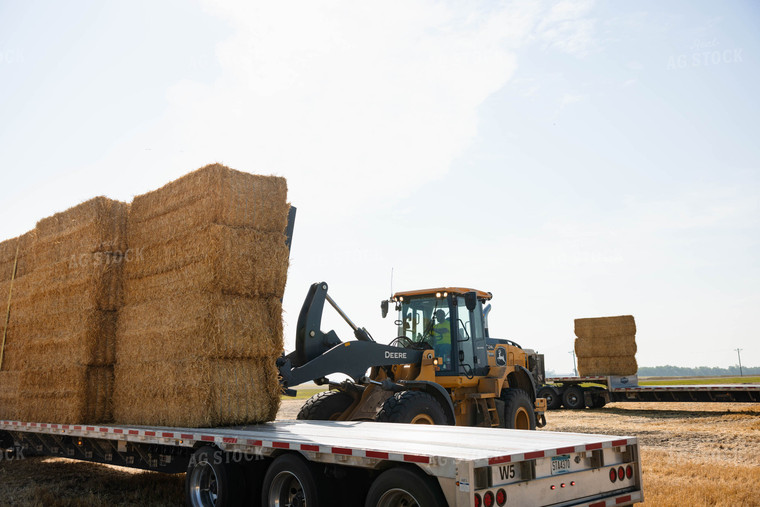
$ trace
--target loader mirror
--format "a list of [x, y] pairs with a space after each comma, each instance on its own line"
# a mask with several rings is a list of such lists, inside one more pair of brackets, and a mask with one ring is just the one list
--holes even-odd
[[477, 306], [477, 294], [475, 291], [471, 291], [464, 294], [466, 308], [471, 312], [474, 311]]
[[388, 300], [385, 300], [381, 301], [381, 306], [382, 318], [386, 318], [389, 310], [389, 304]]

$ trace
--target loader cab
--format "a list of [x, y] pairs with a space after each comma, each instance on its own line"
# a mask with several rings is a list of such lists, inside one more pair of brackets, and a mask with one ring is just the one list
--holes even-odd
[[436, 357], [441, 359], [437, 376], [463, 376], [469, 378], [485, 375], [488, 371], [488, 363], [483, 305], [491, 298], [490, 293], [464, 288], [439, 288], [418, 291], [398, 292], [390, 301], [395, 302], [398, 315], [396, 322], [398, 329], [397, 343], [401, 346], [411, 348], [434, 349]]

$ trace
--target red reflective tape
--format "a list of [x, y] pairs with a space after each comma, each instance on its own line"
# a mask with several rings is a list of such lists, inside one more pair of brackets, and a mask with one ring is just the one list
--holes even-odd
[[620, 504], [624, 503], [629, 502], [631, 501], [632, 497], [631, 495], [624, 495], [626, 496], [619, 497], [615, 499], [616, 504]]
[[69, 425], [62, 425], [62, 429], [69, 429]]
[[575, 452], [575, 447], [566, 447], [562, 448], [556, 449], [556, 454], [558, 455], [563, 454], [567, 454]]
[[144, 432], [145, 436], [156, 436], [156, 433], [153, 431], [149, 431], [147, 430]]
[[115, 429], [112, 431], [116, 434], [123, 434], [123, 430], [121, 429]]
[[366, 451], [365, 453], [366, 457], [372, 458], [387, 459], [389, 458], [389, 454], [385, 452], [371, 451]]
[[612, 442], [612, 446], [626, 446], [627, 444], [627, 440], [623, 439], [621, 440], [617, 440]]
[[130, 430], [128, 431], [129, 435], [138, 435], [139, 433], [139, 431], [135, 430]]
[[193, 439], [193, 435], [191, 434], [182, 434], [179, 436], [183, 439]]
[[223, 437], [223, 439], [222, 439], [224, 443], [229, 443], [233, 444], [237, 443], [237, 438], [233, 437]]
[[205, 435], [201, 435], [201, 440], [204, 441], [214, 442], [214, 437], [212, 436]]
[[256, 446], [260, 446], [262, 445], [262, 441], [260, 440], [247, 440], [247, 444], [249, 445]]
[[602, 447], [602, 443], [597, 443], [593, 444], [587, 444], [585, 447], [586, 450], [592, 450], [601, 449]]
[[317, 445], [305, 444], [301, 444], [300, 446], [301, 450], [308, 451], [313, 451], [318, 452], [319, 450], [319, 446]]
[[41, 426], [43, 428], [47, 428], [47, 424], [46, 423], [42, 423]]
[[88, 426], [87, 428], [86, 426], [86, 431], [95, 431], [95, 427]]
[[37, 423], [30, 423], [29, 426], [32, 427], [36, 427], [37, 425]]
[[51, 428], [57, 429], [58, 427], [58, 425], [57, 424], [53, 424], [52, 423]]
[[493, 465], [502, 463], [506, 463], [511, 461], [511, 456], [499, 456], [501, 457], [497, 457], [489, 458], [489, 465]]
[[524, 458], [525, 459], [533, 459], [538, 458], [546, 456], [545, 455], [544, 451], [537, 451], [533, 452], [525, 453]]
[[427, 464], [430, 462], [430, 458], [426, 456], [408, 455], [404, 455], [404, 461], [408, 462], [419, 463]]
[[16, 427], [19, 423], [17, 421], [13, 421], [13, 425], [16, 425]]
[[289, 443], [281, 442], [273, 442], [272, 445], [275, 448], [289, 449], [290, 448], [290, 444]]
[[105, 433], [107, 433], [109, 431], [108, 428], [104, 428], [103, 427], [99, 428], [99, 431]]
[[174, 433], [168, 432], [163, 432], [162, 435], [162, 437], [167, 438], [174, 438]]
[[80, 426], [74, 426], [73, 429], [76, 430], [82, 430], [82, 427]]
[[600, 502], [598, 502], [590, 504], [589, 505], [588, 507], [606, 507], [606, 502], [602, 501]]
[[332, 452], [333, 454], [346, 455], [352, 455], [352, 449], [334, 447], [332, 448]]

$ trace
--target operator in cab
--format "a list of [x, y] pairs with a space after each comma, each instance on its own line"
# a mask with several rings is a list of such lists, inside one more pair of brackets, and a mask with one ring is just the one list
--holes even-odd
[[443, 357], [444, 369], [448, 369], [450, 367], [451, 355], [451, 330], [450, 322], [443, 309], [438, 309], [435, 313], [435, 323], [432, 334], [434, 341], [434, 348], [436, 357]]

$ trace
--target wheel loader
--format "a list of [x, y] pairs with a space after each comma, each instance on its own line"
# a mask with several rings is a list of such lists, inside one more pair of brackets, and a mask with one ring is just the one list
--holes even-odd
[[[400, 292], [381, 302], [382, 316], [386, 317], [392, 304], [397, 312], [397, 337], [387, 345], [376, 342], [367, 330], [354, 324], [328, 293], [327, 283], [312, 283], [300, 312], [296, 330], [296, 349], [276, 361], [284, 394], [295, 395], [294, 387], [310, 380], [319, 385], [329, 384], [329, 390], [315, 395], [305, 403], [298, 415], [298, 419], [347, 421], [354, 420], [424, 424], [434, 424], [532, 429], [545, 425], [546, 399], [536, 397], [536, 390], [544, 381], [543, 356], [505, 339], [490, 338], [488, 326], [491, 293], [467, 288], [450, 287]], [[331, 305], [353, 330], [354, 340], [342, 341], [334, 331], [322, 332], [321, 323], [325, 302]], [[350, 378], [342, 382], [330, 381], [326, 376], [340, 372]]]

